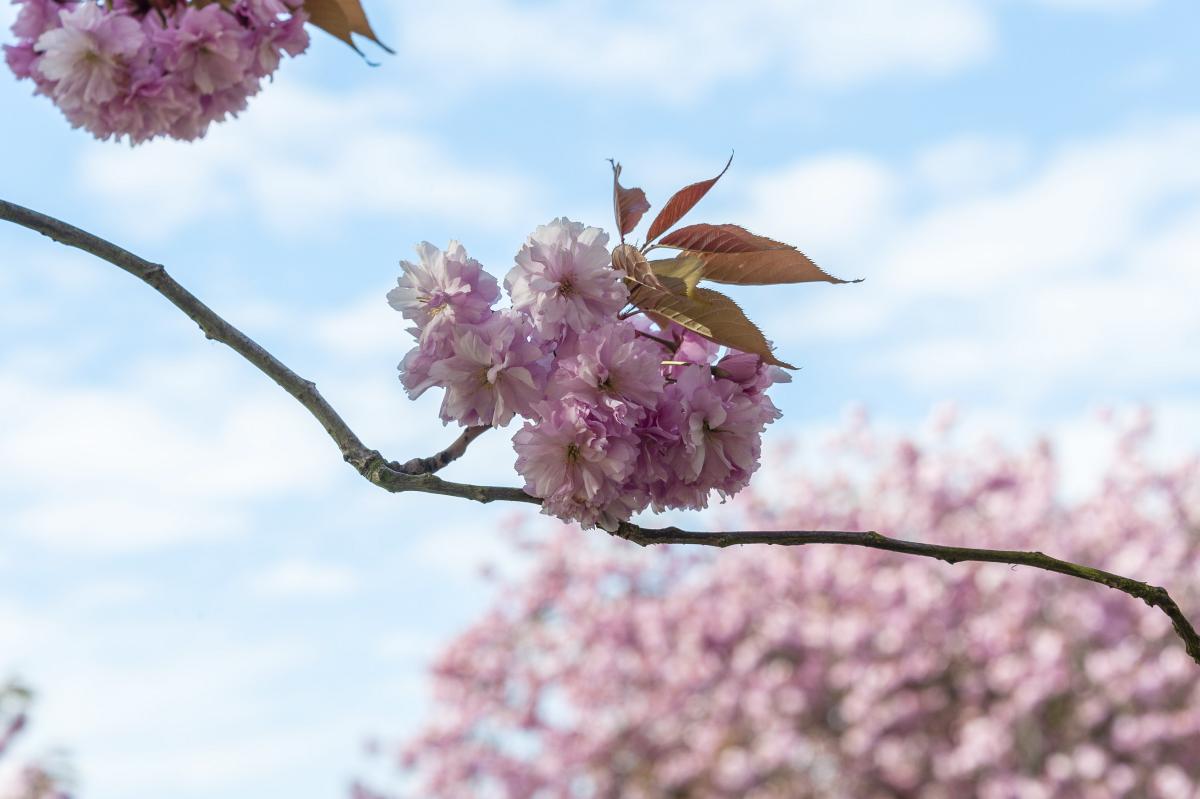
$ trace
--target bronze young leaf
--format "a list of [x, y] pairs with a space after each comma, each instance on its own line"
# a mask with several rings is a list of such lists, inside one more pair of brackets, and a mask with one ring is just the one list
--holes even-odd
[[631, 284], [631, 302], [660, 324], [675, 323], [713, 342], [738, 350], [758, 355], [764, 362], [791, 369], [797, 368], [776, 358], [769, 343], [760, 329], [744, 315], [741, 309], [731, 298], [710, 289], [698, 288], [689, 296], [681, 279], [659, 276], [664, 288], [660, 289], [645, 285]]
[[[647, 207], [643, 191], [622, 189], [618, 181], [621, 166], [614, 163], [614, 204], [622, 243], [612, 251], [612, 264], [626, 274], [631, 303], [660, 324], [675, 323], [718, 344], [759, 356], [766, 363], [795, 368], [777, 359], [762, 331], [748, 319], [732, 298], [698, 285], [703, 279], [726, 284], [761, 285], [823, 281], [833, 283], [859, 282], [838, 279], [825, 272], [794, 246], [755, 234], [735, 224], [693, 224], [665, 233], [697, 203], [728, 170], [733, 156], [717, 177], [688, 186], [673, 195], [650, 225], [646, 242], [640, 251], [624, 242], [624, 234], [633, 228]], [[643, 254], [656, 247], [681, 250], [674, 258], [647, 261]]]
[[[728, 284], [759, 285], [821, 281], [833, 283], [859, 282], [844, 280], [831, 276], [795, 247], [755, 234], [733, 224], [696, 224], [676, 230], [664, 237], [658, 246], [684, 250], [676, 259], [686, 263], [686, 274], [696, 282], [702, 279]], [[655, 272], [672, 274], [684, 268], [680, 266], [656, 268]]]
[[379, 40], [368, 20], [359, 0], [304, 0], [304, 9], [308, 13], [310, 23], [347, 44], [361, 54], [351, 35], [356, 34], [368, 39], [389, 53], [394, 52]]
[[699, 202], [712, 187], [727, 171], [732, 161], [732, 154], [720, 174], [711, 179], [695, 183], [685, 187], [674, 194], [652, 222], [647, 235], [647, 244], [651, 243], [660, 235], [671, 227]]
[[653, 274], [659, 277], [667, 277], [674, 278], [682, 282], [687, 296], [692, 297], [698, 284], [704, 277], [704, 263], [695, 253], [685, 252], [673, 258], [650, 261], [648, 264]]
[[623, 188], [618, 181], [621, 173], [621, 165], [610, 159], [613, 170], [613, 197], [615, 218], [622, 243], [625, 235], [634, 229], [644, 214], [651, 207], [642, 188]]
[[625, 273], [626, 277], [636, 283], [648, 285], [657, 288], [663, 288], [662, 284], [644, 255], [638, 248], [632, 245], [622, 243], [613, 249], [611, 255], [613, 267]]
[[668, 234], [656, 246], [701, 252], [719, 253], [748, 252], [789, 248], [790, 245], [751, 233], [738, 225], [730, 224], [711, 224], [701, 223], [683, 227]]
[[861, 282], [843, 280], [828, 274], [798, 249], [788, 248], [742, 253], [713, 253], [685, 251], [674, 259], [650, 262], [657, 273], [677, 274], [693, 285], [701, 280], [727, 284], [748, 285], [768, 285], [822, 281], [837, 284]]

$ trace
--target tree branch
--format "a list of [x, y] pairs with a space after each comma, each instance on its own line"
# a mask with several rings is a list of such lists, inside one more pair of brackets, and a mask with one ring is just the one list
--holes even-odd
[[[466, 428], [456, 441], [440, 453], [427, 458], [415, 458], [404, 464], [386, 461], [377, 451], [366, 447], [309, 380], [304, 379], [216, 313], [168, 275], [163, 266], [145, 260], [101, 238], [52, 217], [0, 200], [0, 217], [109, 262], [147, 283], [197, 323], [206, 336], [233, 349], [300, 402], [322, 425], [346, 459], [369, 482], [394, 493], [414, 491], [464, 498], [479, 502], [508, 501], [541, 505], [541, 501], [520, 489], [449, 482], [432, 474], [462, 455], [473, 440], [487, 430], [486, 426]], [[1200, 637], [1166, 589], [1036, 552], [983, 549], [936, 545], [890, 538], [876, 532], [822, 531], [749, 531], [710, 533], [685, 531], [675, 527], [655, 529], [623, 522], [614, 535], [640, 545], [683, 544], [724, 547], [746, 544], [797, 546], [813, 544], [853, 545], [937, 559], [952, 564], [965, 561], [1001, 563], [1033, 567], [1098, 583], [1123, 592], [1161, 610], [1170, 619], [1188, 654], [1200, 665]]]
[[443, 468], [463, 455], [472, 441], [491, 428], [488, 424], [466, 427], [461, 434], [450, 446], [433, 456], [422, 458], [414, 458], [402, 465], [392, 462], [390, 466], [411, 475], [431, 474]]
[[997, 550], [939, 545], [891, 538], [874, 531], [743, 531], [719, 533], [692, 532], [673, 527], [650, 529], [624, 522], [614, 535], [644, 546], [663, 544], [695, 544], [722, 548], [747, 544], [798, 546], [813, 544], [834, 544], [864, 547], [938, 559], [950, 564], [962, 562], [988, 562], [1027, 566], [1070, 576], [1104, 585], [1123, 592], [1159, 609], [1168, 616], [1191, 658], [1200, 664], [1200, 636], [1166, 589], [1102, 570], [1059, 559], [1037, 551]]
[[517, 488], [481, 486], [443, 481], [430, 473], [408, 474], [403, 467], [385, 461], [378, 451], [367, 448], [316, 388], [315, 383], [300, 376], [202, 302], [171, 277], [162, 265], [150, 262], [112, 243], [57, 219], [0, 199], [0, 217], [42, 234], [62, 244], [82, 250], [118, 267], [148, 284], [198, 325], [207, 338], [225, 344], [248, 361], [296, 399], [318, 420], [338, 447], [345, 461], [371, 482], [391, 492], [417, 491], [465, 498], [485, 503], [499, 500], [541, 503]]

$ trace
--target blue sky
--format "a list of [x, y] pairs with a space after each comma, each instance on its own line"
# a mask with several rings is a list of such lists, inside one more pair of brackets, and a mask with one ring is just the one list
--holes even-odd
[[[1069, 487], [1085, 484], [1106, 440], [1095, 410], [1149, 405], [1158, 414], [1161, 449], [1178, 452], [1200, 444], [1200, 313], [1200, 94], [1199, 5], [1189, 0], [849, 0], [841, 2], [515, 3], [368, 3], [378, 31], [399, 51], [375, 69], [321, 35], [242, 114], [195, 144], [155, 143], [132, 150], [70, 130], [47, 101], [0, 74], [0, 196], [61, 217], [166, 264], [180, 281], [318, 385], [368, 443], [399, 459], [436, 450], [455, 435], [434, 423], [436, 397], [408, 402], [393, 371], [410, 342], [383, 297], [415, 242], [458, 239], [500, 277], [529, 230], [559, 214], [610, 228], [609, 156], [659, 204], [678, 186], [713, 175], [735, 149], [734, 166], [691, 218], [733, 222], [798, 245], [833, 273], [865, 283], [739, 290], [736, 295], [801, 372], [776, 395], [785, 415], [769, 439], [818, 437], [857, 403], [894, 428], [919, 431], [932, 410], [953, 401], [965, 412], [967, 432], [1019, 439], [1048, 430], [1062, 443]], [[479, 563], [518, 564], [498, 530], [518, 512], [420, 496], [389, 497], [357, 478], [299, 406], [126, 274], [9, 225], [0, 232], [0, 674], [21, 673], [41, 691], [38, 720], [23, 751], [68, 748], [88, 798], [335, 796], [358, 768], [361, 737], [410, 730], [425, 709], [424, 664], [488, 599]], [[507, 434], [484, 436], [448, 476], [514, 484]]]

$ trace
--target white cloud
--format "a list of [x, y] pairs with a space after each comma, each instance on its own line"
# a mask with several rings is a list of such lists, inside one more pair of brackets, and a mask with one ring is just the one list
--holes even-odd
[[998, 184], [1017, 175], [1029, 159], [1028, 148], [1015, 140], [982, 136], [963, 136], [939, 143], [918, 154], [915, 160], [916, 177], [939, 195], [961, 195], [996, 188]]
[[359, 583], [354, 570], [339, 565], [301, 560], [288, 560], [276, 564], [252, 576], [249, 581], [250, 590], [259, 595], [274, 598], [293, 598], [342, 596], [357, 590]]
[[[259, 97], [237, 123], [216, 126], [201, 144], [159, 140], [128, 150], [92, 143], [82, 163], [82, 181], [88, 190], [121, 211], [113, 219], [141, 237], [167, 237], [182, 226], [254, 213], [273, 229], [290, 235], [333, 235], [339, 222], [353, 215], [419, 213], [455, 219], [470, 219], [475, 225], [501, 227], [511, 222], [520, 208], [527, 207], [536, 190], [527, 178], [489, 166], [470, 167], [456, 162], [436, 140], [420, 130], [404, 96], [369, 90], [336, 94], [297, 88], [282, 78]], [[152, 227], [139, 220], [154, 218]]]
[[[917, 155], [915, 166], [858, 183], [890, 187], [900, 204], [873, 201], [878, 193], [845, 188], [845, 208], [860, 202], [867, 224], [847, 227], [847, 237], [868, 243], [868, 254], [818, 260], [835, 274], [866, 275], [867, 282], [854, 287], [811, 287], [805, 308], [778, 309], [766, 326], [783, 347], [831, 337], [856, 339], [867, 346], [855, 365], [865, 374], [896, 379], [931, 399], [948, 391], [974, 390], [1021, 404], [1069, 391], [1108, 392], [1135, 399], [1200, 376], [1192, 344], [1200, 335], [1193, 297], [1200, 295], [1200, 160], [1194, 144], [1200, 140], [1200, 119], [1178, 117], [1067, 145], [1038, 161], [1025, 155], [1017, 172], [987, 189], [941, 197], [931, 204], [911, 201], [931, 177], [930, 153], [955, 151], [962, 139]], [[768, 176], [755, 185], [779, 180], [770, 204], [777, 216], [815, 214], [807, 180], [787, 181]], [[830, 170], [827, 158], [781, 168], [780, 175], [806, 175]], [[798, 225], [791, 241], [807, 249], [811, 240], [831, 246], [838, 237], [816, 229], [806, 238]], [[752, 190], [746, 202], [746, 220], [764, 219], [762, 197]]]
[[380, 290], [344, 307], [320, 315], [313, 324], [313, 336], [324, 349], [341, 359], [359, 359], [375, 356], [385, 356], [397, 363], [413, 342], [406, 329], [410, 324], [387, 304], [384, 291]]
[[142, 362], [128, 382], [93, 388], [54, 381], [34, 381], [15, 375], [0, 377], [0, 416], [23, 421], [0, 438], [0, 473], [8, 498], [0, 512], [0, 527], [58, 546], [82, 549], [142, 549], [202, 538], [226, 536], [247, 529], [250, 501], [321, 486], [340, 465], [336, 450], [310, 418], [283, 393], [238, 379], [226, 352], [213, 352], [200, 358]]
[[895, 210], [896, 180], [890, 171], [877, 161], [853, 154], [832, 154], [809, 160], [751, 180], [748, 191], [749, 201], [744, 219], [751, 228], [766, 235], [792, 242], [803, 242], [803, 249], [819, 259], [827, 253], [856, 250], [865, 244], [867, 236], [879, 236], [888, 225]]
[[[509, 576], [518, 575], [529, 567], [529, 562], [518, 549], [510, 536], [505, 534], [504, 527], [493, 520], [490, 524], [468, 523], [444, 524], [418, 539], [408, 550], [408, 560], [420, 570], [437, 574], [448, 584], [457, 584], [460, 589], [467, 587], [479, 587], [481, 574], [489, 570]], [[531, 505], [522, 517], [520, 511], [513, 511], [513, 518], [531, 518], [535, 512]]]
[[398, 20], [402, 53], [428, 70], [433, 78], [468, 86], [515, 78], [551, 81], [616, 94], [638, 91], [670, 100], [690, 100], [718, 82], [783, 70], [802, 85], [839, 88], [899, 74], [941, 75], [979, 61], [992, 50], [992, 23], [980, 4], [969, 0], [844, 0], [840, 3], [759, 1], [737, 3], [709, 0], [642, 5], [562, 2], [529, 6], [506, 0], [474, 0], [466, 4], [406, 4]]

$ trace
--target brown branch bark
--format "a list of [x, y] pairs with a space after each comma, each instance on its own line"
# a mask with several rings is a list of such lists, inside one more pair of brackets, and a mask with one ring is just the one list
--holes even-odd
[[466, 427], [461, 434], [450, 446], [433, 456], [422, 458], [414, 458], [402, 465], [392, 462], [390, 466], [411, 475], [431, 474], [438, 471], [463, 455], [471, 442], [491, 428], [488, 424]]
[[[473, 439], [486, 431], [487, 427], [468, 427], [450, 447], [434, 456], [413, 459], [402, 465], [383, 458], [378, 451], [367, 447], [322, 396], [312, 381], [302, 378], [172, 279], [162, 265], [149, 262], [101, 238], [52, 217], [0, 199], [0, 217], [109, 262], [147, 283], [197, 323], [206, 336], [231, 348], [288, 392], [318, 420], [341, 451], [343, 458], [370, 482], [393, 493], [415, 491], [453, 496], [481, 502], [510, 501], [541, 505], [541, 501], [520, 489], [449, 482], [432, 473], [461, 456]], [[1035, 552], [947, 546], [890, 538], [873, 531], [743, 531], [712, 533], [686, 531], [675, 527], [649, 528], [626, 522], [613, 535], [640, 545], [683, 544], [723, 547], [747, 544], [770, 544], [788, 546], [831, 544], [858, 546], [937, 559], [951, 564], [970, 561], [1028, 566], [1105, 585], [1139, 599], [1162, 611], [1171, 621], [1191, 658], [1200, 665], [1200, 636], [1165, 588]]]

